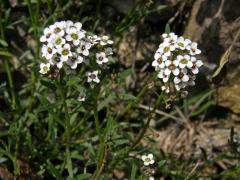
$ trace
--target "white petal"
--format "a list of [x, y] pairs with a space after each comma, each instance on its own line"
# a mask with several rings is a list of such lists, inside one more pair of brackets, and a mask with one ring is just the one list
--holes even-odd
[[175, 76], [179, 75], [180, 71], [177, 67], [173, 72], [173, 73]]
[[188, 75], [184, 75], [182, 78], [182, 81], [185, 82], [189, 81], [189, 76]]
[[174, 78], [174, 83], [177, 84], [178, 84], [182, 81], [177, 77]]
[[170, 76], [171, 72], [167, 67], [164, 72], [164, 74], [168, 76], [169, 74]]
[[203, 62], [200, 60], [199, 59], [196, 63], [197, 67], [199, 67], [203, 65]]
[[153, 159], [153, 154], [148, 154], [148, 158]]

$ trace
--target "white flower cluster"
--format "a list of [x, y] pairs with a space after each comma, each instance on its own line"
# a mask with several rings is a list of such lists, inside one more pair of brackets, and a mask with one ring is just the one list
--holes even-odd
[[[45, 74], [52, 70], [58, 70], [62, 68], [66, 71], [66, 75], [77, 69], [78, 65], [83, 63], [88, 64], [90, 60], [94, 59], [95, 61], [90, 63], [98, 65], [100, 67], [109, 62], [108, 56], [112, 55], [112, 49], [108, 46], [113, 44], [113, 40], [110, 40], [108, 36], [99, 37], [95, 35], [88, 35], [88, 32], [82, 29], [82, 25], [79, 21], [75, 23], [71, 21], [61, 21], [55, 23], [44, 29], [43, 34], [40, 39], [43, 44], [41, 50], [41, 55], [45, 60], [46, 63], [40, 63], [40, 73]], [[98, 77], [100, 71], [95, 69], [93, 72], [87, 72], [87, 80], [89, 83], [92, 82], [99, 83], [100, 81]]]
[[165, 33], [161, 36], [163, 37], [163, 41], [160, 45], [154, 56], [154, 60], [152, 63], [152, 65], [158, 73], [158, 77], [163, 81], [162, 90], [167, 93], [177, 91], [183, 90], [185, 88], [190, 85], [193, 86], [195, 85], [196, 73], [197, 75], [199, 71], [199, 67], [203, 65], [202, 61], [197, 59], [195, 56], [201, 53], [201, 50], [199, 50], [196, 43], [188, 39], [183, 38], [182, 36], [178, 37], [175, 33], [171, 33], [167, 34]]

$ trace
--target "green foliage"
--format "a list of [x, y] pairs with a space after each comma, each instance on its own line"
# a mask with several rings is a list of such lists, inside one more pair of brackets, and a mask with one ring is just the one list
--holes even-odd
[[[117, 52], [118, 44], [131, 27], [138, 25], [145, 18], [149, 18], [154, 13], [163, 11], [168, 6], [156, 4], [148, 5], [145, 0], [134, 1], [126, 14], [108, 20], [102, 14], [105, 9], [100, 9], [109, 3], [100, 0], [96, 1], [84, 0], [80, 2], [61, 0], [57, 1], [49, 0], [37, 0], [11, 1], [15, 5], [11, 5], [6, 1], [0, 0], [0, 8], [5, 10], [0, 12], [0, 64], [4, 70], [4, 77], [0, 83], [0, 168], [8, 169], [16, 178], [21, 177], [22, 173], [31, 172], [26, 175], [33, 179], [37, 177], [41, 179], [75, 179], [79, 180], [90, 179], [112, 179], [114, 171], [123, 174], [128, 179], [147, 179], [146, 175], [142, 172], [144, 168], [143, 163], [138, 157], [145, 153], [153, 151], [156, 156], [155, 171], [155, 177], [167, 177], [171, 179], [197, 179], [198, 173], [190, 173], [187, 162], [160, 152], [155, 147], [147, 149], [141, 145], [142, 140], [151, 144], [145, 136], [156, 109], [166, 106], [167, 96], [157, 92], [148, 87], [150, 82], [156, 80], [156, 74], [152, 73], [140, 83], [144, 85], [138, 89], [130, 90], [125, 80], [132, 75], [132, 68], [122, 70], [115, 55], [110, 69], [106, 69], [102, 82], [98, 85], [91, 87], [86, 83], [83, 77], [86, 73], [84, 68], [79, 70], [77, 74], [66, 76], [61, 72], [55, 77], [42, 76], [38, 72], [38, 66], [41, 61], [39, 54], [41, 45], [39, 39], [44, 27], [60, 19], [70, 19], [82, 22], [91, 32], [106, 31], [110, 29], [109, 33], [116, 39], [115, 52]], [[210, 90], [192, 97], [186, 98], [184, 102], [177, 105], [188, 119], [203, 115], [214, 103], [212, 96], [214, 91]], [[162, 115], [157, 122], [157, 126], [177, 116], [177, 111], [173, 110]], [[238, 177], [240, 167], [236, 166], [230, 170], [225, 171], [217, 177]], [[147, 102], [149, 106], [153, 106], [152, 110], [140, 111], [138, 106], [143, 102]], [[82, 102], [77, 101], [78, 95], [82, 92], [86, 93], [86, 101]], [[162, 27], [159, 31], [170, 33], [170, 27], [167, 23], [166, 28]], [[21, 74], [20, 80], [12, 74], [17, 72]], [[233, 149], [236, 156], [236, 146], [231, 143]], [[18, 7], [21, 11], [15, 12]], [[29, 167], [29, 172], [24, 168]], [[131, 157], [131, 153], [136, 154]], [[152, 97], [147, 99], [148, 95]]]

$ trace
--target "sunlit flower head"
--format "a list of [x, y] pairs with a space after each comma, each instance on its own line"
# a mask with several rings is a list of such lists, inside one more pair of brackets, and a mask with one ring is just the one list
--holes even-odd
[[[111, 46], [114, 42], [107, 36], [102, 36], [100, 37], [84, 30], [80, 22], [73, 22], [69, 20], [63, 21], [56, 22], [43, 30], [43, 34], [40, 38], [40, 42], [42, 43], [41, 50], [41, 55], [43, 62], [40, 66], [40, 73], [45, 74], [49, 71], [58, 73], [63, 68], [66, 75], [72, 74], [77, 72], [77, 70], [80, 70], [79, 66], [87, 66], [84, 69], [88, 70], [90, 68], [89, 72], [93, 72], [88, 76], [88, 82], [92, 82], [99, 83], [100, 81], [98, 72], [106, 66], [101, 65], [109, 63], [109, 58], [113, 53]], [[94, 71], [90, 69], [94, 67]]]
[[203, 65], [202, 61], [197, 59], [196, 55], [200, 54], [202, 52], [198, 48], [197, 43], [185, 38], [181, 36], [179, 37], [173, 33], [165, 33], [161, 36], [163, 37], [163, 42], [159, 46], [154, 56], [154, 60], [152, 63], [152, 65], [158, 73], [158, 78], [162, 80], [162, 85], [161, 90], [167, 93], [173, 93], [177, 91], [186, 92], [185, 88], [189, 86], [193, 86], [195, 83], [196, 76], [199, 72], [199, 68]]

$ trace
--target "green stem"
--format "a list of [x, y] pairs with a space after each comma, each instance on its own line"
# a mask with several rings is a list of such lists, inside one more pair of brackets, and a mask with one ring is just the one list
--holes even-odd
[[[133, 101], [128, 104], [123, 110], [123, 111], [119, 113], [115, 119], [115, 121], [119, 120], [124, 115], [131, 109], [133, 105], [138, 103], [140, 100], [140, 99], [145, 93], [148, 89], [148, 83], [146, 83], [146, 84], [139, 93], [136, 98], [136, 101]], [[154, 73], [147, 81], [150, 81], [156, 78], [157, 74], [158, 73]]]
[[38, 25], [37, 21], [38, 17], [39, 9], [39, 1], [37, 1], [37, 7], [35, 11], [33, 10], [32, 5], [30, 0], [27, 0], [27, 4], [29, 12], [31, 19], [31, 21], [33, 28], [35, 39], [37, 43], [36, 52], [36, 57], [39, 58], [40, 46], [39, 38]]
[[65, 115], [65, 132], [66, 138], [65, 136], [66, 141], [66, 145], [65, 156], [67, 164], [67, 169], [70, 176], [73, 177], [72, 163], [71, 158], [70, 148], [71, 138], [70, 140], [71, 135], [71, 131], [70, 118], [67, 105], [66, 100], [67, 99], [65, 90], [64, 86], [63, 75], [64, 74], [60, 73], [59, 82], [59, 88], [62, 104], [63, 102], [63, 106]]
[[[6, 57], [3, 62], [5, 70], [7, 74], [8, 82], [9, 87], [11, 96], [12, 98], [12, 108], [15, 109], [16, 107], [16, 97], [14, 89], [13, 80], [11, 72], [9, 65], [8, 59]], [[0, 31], [1, 39], [4, 40], [5, 40], [4, 28], [2, 22], [2, 15], [0, 12]]]
[[126, 154], [127, 154], [138, 145], [141, 140], [144, 136], [149, 126], [150, 122], [152, 118], [152, 115], [155, 111], [159, 105], [163, 97], [163, 93], [161, 93], [158, 97], [157, 101], [154, 107], [150, 112], [149, 117], [148, 115], [148, 119], [146, 123], [143, 127], [143, 129], [141, 133], [139, 135], [135, 142], [127, 149]]
[[100, 144], [99, 143], [98, 158], [97, 168], [92, 177], [93, 180], [99, 179], [97, 178], [100, 176], [102, 169], [103, 171], [104, 157], [105, 157], [104, 155], [106, 150], [105, 149], [105, 142], [104, 135], [101, 134], [100, 123], [99, 124], [98, 107], [98, 92], [95, 92], [95, 95], [96, 99], [95, 97], [94, 108], [93, 106], [94, 110], [94, 113], [95, 125], [99, 140]]

